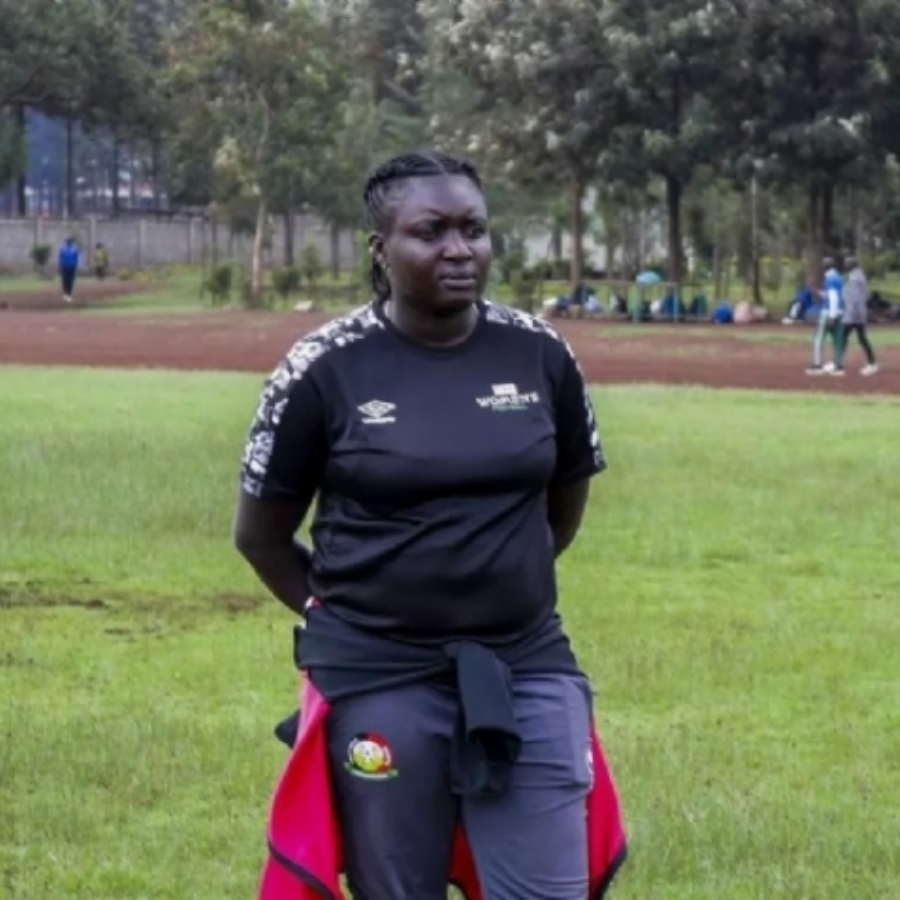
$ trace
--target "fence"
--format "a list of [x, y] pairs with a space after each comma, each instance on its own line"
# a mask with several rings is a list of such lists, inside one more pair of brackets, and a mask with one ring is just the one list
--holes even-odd
[[[68, 236], [75, 235], [89, 261], [91, 247], [100, 242], [107, 248], [111, 267], [136, 269], [170, 265], [201, 265], [217, 260], [234, 259], [249, 263], [252, 251], [252, 237], [232, 233], [227, 226], [199, 217], [168, 221], [141, 219], [104, 219], [93, 217], [79, 220], [21, 219], [0, 219], [0, 268], [26, 271], [31, 265], [31, 249], [38, 244], [49, 244], [55, 248]], [[305, 246], [316, 245], [326, 265], [336, 257], [340, 269], [345, 270], [355, 267], [356, 244], [352, 233], [342, 232], [335, 236], [321, 220], [311, 216], [297, 216], [294, 222], [293, 244], [297, 256]], [[269, 265], [283, 265], [286, 257], [284, 223], [273, 222], [268, 243], [267, 260]]]

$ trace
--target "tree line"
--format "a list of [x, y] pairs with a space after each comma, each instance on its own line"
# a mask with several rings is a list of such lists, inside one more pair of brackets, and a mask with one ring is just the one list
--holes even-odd
[[[648, 263], [648, 222], [663, 223], [666, 253], [659, 263], [670, 280], [682, 281], [689, 263], [709, 269], [719, 282], [736, 266], [756, 290], [786, 258], [803, 259], [807, 277], [815, 280], [823, 253], [848, 248], [889, 265], [900, 233], [900, 133], [895, 125], [900, 108], [900, 5], [894, 0], [177, 0], [0, 0], [0, 189], [21, 180], [27, 154], [23, 123], [28, 109], [65, 121], [68, 135], [106, 135], [116, 153], [141, 154], [159, 189], [176, 205], [212, 209], [254, 234], [253, 294], [262, 291], [262, 250], [269, 218], [314, 209], [337, 230], [358, 225], [360, 179], [375, 159], [402, 147], [433, 144], [472, 156], [487, 172], [499, 247], [510, 249], [535, 222], [551, 230], [555, 257], [564, 231], [572, 237], [571, 279], [582, 278], [586, 232], [602, 241], [619, 268], [632, 270]], [[67, 197], [75, 196], [69, 165]]]

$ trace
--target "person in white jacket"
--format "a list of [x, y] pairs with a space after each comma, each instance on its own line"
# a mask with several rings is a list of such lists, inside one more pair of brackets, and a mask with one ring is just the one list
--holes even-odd
[[[813, 346], [813, 354], [812, 365], [806, 370], [809, 375], [829, 374], [836, 376], [844, 376], [843, 353], [845, 345], [843, 327], [843, 321], [845, 301], [844, 294], [844, 281], [831, 257], [826, 257], [823, 261], [824, 279], [821, 295], [821, 304]], [[823, 364], [822, 355], [826, 338], [830, 338], [832, 345], [833, 361]]]

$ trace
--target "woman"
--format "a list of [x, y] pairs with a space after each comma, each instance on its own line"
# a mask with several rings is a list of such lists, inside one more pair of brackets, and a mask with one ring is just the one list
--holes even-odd
[[[355, 900], [445, 900], [448, 880], [459, 880], [468, 896], [496, 900], [580, 900], [600, 896], [625, 854], [617, 802], [592, 730], [590, 688], [578, 668], [557, 616], [554, 561], [575, 539], [588, 497], [589, 479], [605, 467], [589, 398], [571, 350], [550, 328], [532, 317], [481, 300], [492, 259], [486, 206], [478, 173], [470, 163], [440, 153], [415, 153], [392, 159], [371, 173], [364, 192], [371, 228], [373, 303], [299, 340], [266, 384], [246, 447], [235, 544], [272, 592], [305, 621], [296, 644], [297, 665], [308, 675], [300, 737], [273, 801], [269, 832], [271, 858], [260, 895], [267, 900], [337, 897], [336, 870], [344, 868]], [[311, 552], [293, 537], [316, 496]]]

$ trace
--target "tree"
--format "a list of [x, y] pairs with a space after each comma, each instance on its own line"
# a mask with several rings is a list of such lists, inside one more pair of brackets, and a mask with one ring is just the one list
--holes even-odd
[[[102, 0], [116, 10], [129, 41], [132, 58], [132, 71], [140, 89], [136, 97], [115, 89], [109, 82], [103, 83], [108, 92], [113, 87], [112, 96], [101, 101], [108, 114], [108, 125], [112, 126], [114, 167], [118, 170], [120, 153], [123, 143], [131, 146], [133, 159], [135, 149], [149, 150], [149, 166], [154, 192], [155, 206], [159, 206], [164, 160], [163, 143], [175, 132], [175, 124], [171, 119], [167, 94], [166, 57], [168, 37], [185, 21], [189, 10], [174, 0]], [[114, 196], [114, 207], [118, 208], [118, 190]], [[114, 181], [118, 185], [118, 172]]]
[[576, 284], [583, 276], [584, 201], [586, 190], [598, 175], [618, 108], [606, 36], [596, 3], [585, 0], [483, 0], [480, 4], [463, 0], [429, 0], [421, 5], [431, 34], [431, 65], [444, 79], [444, 93], [457, 99], [437, 119], [438, 132], [500, 169], [520, 187], [565, 190], [569, 196], [570, 228], [573, 240], [572, 281]]
[[[63, 116], [69, 124], [69, 136], [75, 120], [97, 119], [104, 86], [112, 85], [120, 92], [134, 87], [126, 60], [129, 55], [121, 30], [107, 8], [93, 0], [68, 0], [64, 4], [51, 0], [35, 0], [26, 4], [8, 0], [0, 1], [0, 114], [14, 110], [22, 139], [26, 122], [25, 108], [30, 107], [52, 116]], [[68, 203], [70, 207], [74, 193], [71, 161], [73, 156], [71, 139], [69, 145]], [[24, 190], [20, 190], [20, 208], [24, 200]], [[131, 96], [139, 96], [132, 89]]]
[[336, 242], [341, 230], [358, 228], [362, 219], [362, 184], [367, 172], [376, 161], [384, 147], [382, 127], [384, 122], [382, 114], [374, 103], [368, 83], [358, 79], [355, 84], [349, 85], [343, 101], [335, 105], [332, 115], [329, 143], [313, 164], [307, 195], [310, 203], [330, 224], [332, 236], [331, 268], [333, 277], [338, 274], [338, 258]]
[[51, 0], [35, 0], [27, 4], [11, 0], [0, 0], [0, 110], [6, 110], [17, 105], [39, 105], [55, 96], [65, 84], [65, 77], [69, 66], [80, 64], [76, 50], [83, 16], [91, 11], [89, 0], [75, 0], [64, 5]]
[[339, 52], [322, 17], [303, 3], [286, 4], [276, 0], [201, 0], [171, 45], [170, 65], [179, 121], [185, 131], [205, 134], [204, 146], [213, 150], [213, 188], [216, 199], [223, 202], [240, 198], [251, 198], [256, 208], [250, 293], [252, 304], [261, 303], [264, 277], [263, 253], [270, 198], [268, 190], [273, 172], [280, 122], [290, 115], [295, 104], [328, 93], [328, 75]]
[[349, 120], [356, 127], [364, 127], [372, 160], [424, 144], [430, 137], [429, 126], [434, 100], [431, 88], [433, 77], [426, 64], [429, 47], [429, 36], [419, 0], [328, 0], [333, 23], [345, 48], [351, 48], [349, 54], [355, 76], [348, 96], [349, 106], [342, 103], [334, 118], [345, 126]]
[[[285, 260], [293, 266], [295, 257], [293, 220], [295, 209], [314, 207], [332, 225], [332, 267], [335, 275], [339, 270], [339, 229], [346, 226], [350, 217], [347, 201], [350, 187], [358, 189], [361, 173], [353, 163], [362, 156], [367, 161], [371, 148], [371, 135], [348, 113], [354, 109], [351, 72], [356, 61], [356, 55], [336, 52], [321, 64], [320, 78], [315, 91], [309, 90], [296, 96], [283, 115], [275, 122], [272, 138], [272, 168], [266, 185], [272, 210], [285, 217]], [[320, 21], [328, 33], [330, 46], [337, 47], [346, 35], [340, 28], [345, 24], [332, 8]], [[357, 201], [352, 212], [358, 215], [359, 205]]]
[[356, 60], [369, 76], [372, 88], [372, 100], [377, 108], [387, 101], [403, 116], [425, 119], [428, 112], [423, 92], [426, 76], [418, 67], [408, 64], [411, 60], [422, 57], [428, 52], [427, 37], [418, 0], [363, 0], [343, 22], [357, 40]]
[[684, 270], [681, 213], [684, 194], [698, 165], [712, 161], [723, 148], [733, 116], [725, 99], [728, 69], [743, 62], [733, 54], [738, 25], [729, 2], [702, 0], [611, 0], [605, 14], [606, 30], [616, 64], [619, 83], [626, 97], [627, 111], [618, 135], [634, 160], [643, 165], [648, 173], [664, 180], [668, 223], [668, 279], [680, 282]]
[[37, 107], [49, 116], [62, 119], [66, 126], [66, 171], [65, 212], [68, 217], [75, 216], [75, 138], [78, 125], [95, 132], [112, 123], [127, 124], [140, 120], [150, 94], [147, 86], [152, 80], [136, 55], [125, 19], [117, 5], [93, 4], [79, 12], [79, 22], [69, 22], [72, 33], [72, 61], [66, 77]]
[[881, 133], [873, 126], [882, 120], [892, 100], [894, 82], [890, 73], [897, 72], [897, 40], [900, 12], [891, 0], [830, 0], [824, 3], [811, 3], [806, 0], [742, 0], [745, 11], [746, 56], [748, 60], [744, 89], [739, 94], [743, 111], [746, 158], [752, 157], [762, 178], [781, 185], [800, 184], [805, 188], [807, 233], [806, 246], [807, 276], [813, 284], [819, 284], [821, 259], [827, 249], [834, 250], [834, 192], [843, 183], [862, 180], [882, 166], [893, 129]]
[[12, 113], [0, 114], [0, 192], [4, 189], [8, 184], [21, 175], [24, 170], [26, 159], [26, 150], [24, 137], [17, 121]]

